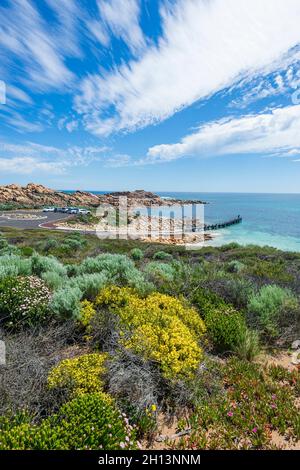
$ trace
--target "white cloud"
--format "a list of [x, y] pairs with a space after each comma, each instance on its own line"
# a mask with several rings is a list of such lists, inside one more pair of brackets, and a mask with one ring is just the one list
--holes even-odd
[[[142, 31], [139, 25], [140, 9], [140, 0], [97, 0], [98, 6], [103, 21], [116, 37], [123, 39], [133, 53], [138, 52], [145, 48], [145, 43]], [[97, 34], [103, 34], [100, 28]]]
[[[60, 88], [64, 86], [68, 86], [74, 77], [72, 72], [68, 69], [64, 62], [64, 52], [72, 56], [75, 52], [66, 36], [63, 37], [57, 34], [57, 30], [51, 31], [51, 28], [44, 21], [38, 11], [29, 0], [14, 0], [8, 7], [0, 6], [0, 47], [7, 53], [2, 55], [5, 59], [2, 63], [2, 71], [5, 77], [7, 73], [6, 69], [15, 55], [23, 64], [20, 70], [23, 83], [26, 83], [28, 87], [34, 86], [34, 91], [41, 91], [50, 88]], [[65, 11], [66, 6], [60, 10]], [[67, 11], [63, 17], [66, 18]]]
[[231, 154], [268, 154], [277, 155], [294, 156], [300, 153], [300, 105], [275, 109], [268, 113], [263, 114], [246, 116], [236, 119], [221, 120], [207, 124], [199, 128], [198, 131], [186, 136], [179, 143], [169, 144], [157, 145], [150, 148], [146, 157], [141, 163], [153, 163], [170, 161], [187, 156], [191, 156], [204, 157]]
[[25, 91], [20, 88], [17, 87], [9, 84], [6, 88], [7, 89], [7, 93], [8, 99], [12, 98], [10, 99], [16, 100], [22, 102], [26, 104], [33, 104], [33, 102], [31, 98]]
[[32, 122], [23, 117], [21, 113], [8, 108], [8, 105], [4, 111], [5, 119], [5, 123], [16, 130], [21, 133], [25, 133], [42, 132], [44, 128], [43, 124], [39, 122]]
[[73, 167], [82, 166], [87, 166], [91, 163], [97, 160], [103, 160], [108, 147], [97, 147], [89, 146], [85, 147], [73, 146], [65, 149], [52, 146], [43, 145], [32, 142], [27, 142], [23, 144], [13, 144], [5, 142], [0, 142], [0, 170], [2, 173], [9, 172], [7, 173], [29, 174], [37, 172], [50, 172], [53, 174], [59, 174], [67, 172]]
[[58, 163], [54, 162], [45, 162], [36, 158], [28, 157], [0, 158], [0, 171], [2, 175], [6, 173], [21, 174], [31, 174], [37, 172], [50, 172], [53, 174], [60, 174], [64, 172], [64, 166]]
[[108, 158], [106, 158], [105, 162], [105, 166], [108, 167], [115, 168], [128, 166], [134, 164], [134, 163], [131, 156], [126, 154], [116, 154]]
[[86, 128], [93, 133], [101, 135], [124, 129], [131, 130], [164, 120], [176, 112], [200, 99], [232, 85], [245, 77], [249, 78], [255, 75], [280, 69], [283, 63], [295, 53], [287, 53], [300, 42], [300, 30], [299, 26], [300, 4], [298, 0], [222, 0], [177, 0], [176, 5], [168, 3], [169, 7], [162, 10], [163, 34], [157, 46], [148, 47], [140, 58], [109, 72], [87, 77], [81, 85], [81, 94], [76, 97], [75, 104], [77, 110], [84, 115]]

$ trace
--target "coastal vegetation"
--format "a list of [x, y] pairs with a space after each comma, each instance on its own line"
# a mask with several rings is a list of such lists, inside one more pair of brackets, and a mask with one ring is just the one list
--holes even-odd
[[[283, 351], [288, 355], [292, 342], [300, 337], [300, 254], [284, 252], [268, 247], [229, 245], [217, 248], [207, 247], [187, 252], [183, 247], [126, 240], [100, 240], [90, 235], [41, 230], [21, 230], [5, 228], [0, 231], [0, 339], [6, 342], [7, 364], [0, 367], [0, 449], [130, 449], [162, 446], [166, 448], [193, 449], [268, 449], [296, 445], [300, 438], [299, 404], [300, 382], [296, 366], [286, 368], [276, 362], [277, 354]], [[169, 422], [177, 432], [168, 437]]]

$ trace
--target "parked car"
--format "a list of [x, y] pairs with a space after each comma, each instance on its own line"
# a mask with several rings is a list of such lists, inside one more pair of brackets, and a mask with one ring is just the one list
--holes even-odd
[[90, 215], [91, 213], [91, 211], [83, 209], [79, 209], [78, 212], [78, 214], [83, 215]]
[[54, 212], [55, 210], [55, 208], [53, 207], [47, 207], [43, 209], [43, 212]]
[[68, 213], [73, 214], [77, 214], [79, 213], [79, 209], [75, 207], [72, 207], [68, 208]]
[[54, 213], [55, 212], [65, 213], [68, 212], [68, 208], [66, 207], [55, 207], [54, 209]]

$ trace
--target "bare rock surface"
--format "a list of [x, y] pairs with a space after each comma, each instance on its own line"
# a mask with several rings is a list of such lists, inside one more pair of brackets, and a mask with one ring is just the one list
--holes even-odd
[[[141, 190], [132, 191], [114, 192], [103, 195], [98, 195], [83, 191], [76, 191], [72, 193], [68, 193], [48, 188], [40, 184], [30, 183], [26, 186], [21, 186], [16, 184], [12, 184], [4, 186], [0, 186], [0, 204], [12, 204], [18, 207], [25, 207], [27, 208], [47, 206], [75, 206], [77, 205], [89, 207], [96, 207], [102, 204], [110, 204], [114, 206], [119, 206], [119, 196], [127, 197], [128, 206], [143, 206], [158, 205], [171, 206], [183, 202], [175, 199], [164, 199], [152, 192]], [[201, 201], [184, 201], [185, 204], [196, 203], [202, 202]]]

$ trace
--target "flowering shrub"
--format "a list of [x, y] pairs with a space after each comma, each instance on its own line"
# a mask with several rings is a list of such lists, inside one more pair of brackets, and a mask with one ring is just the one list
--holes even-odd
[[10, 326], [12, 327], [23, 326], [33, 326], [42, 322], [46, 319], [49, 308], [49, 304], [51, 297], [51, 293], [42, 280], [33, 276], [28, 276], [30, 277], [6, 278], [0, 281], [0, 319]]
[[172, 378], [176, 376], [186, 378], [192, 376], [202, 358], [202, 351], [198, 343], [205, 330], [205, 326], [195, 310], [176, 298], [157, 293], [153, 293], [145, 298], [141, 298], [129, 288], [109, 287], [101, 291], [96, 300], [96, 307], [106, 306], [119, 317], [124, 330], [129, 334], [128, 338], [124, 334], [123, 344], [147, 359], [153, 360], [159, 364], [164, 375], [168, 378]]
[[105, 371], [104, 365], [107, 355], [95, 353], [96, 354], [87, 354], [76, 358], [63, 360], [55, 367], [51, 370], [48, 379], [48, 384], [50, 388], [58, 388], [67, 390], [74, 395], [85, 393], [91, 393], [101, 391], [103, 385], [102, 376]]
[[270, 449], [275, 447], [272, 441], [272, 431], [276, 431], [282, 437], [296, 439], [300, 439], [299, 416], [296, 400], [299, 392], [300, 379], [298, 370], [292, 373], [279, 366], [264, 367], [237, 359], [232, 357], [225, 365], [213, 367], [220, 368], [221, 380], [223, 384], [223, 392], [209, 396], [202, 400], [197, 407], [196, 412], [191, 418], [189, 424], [193, 428], [189, 437], [182, 439], [179, 446], [184, 449], [202, 448], [209, 449]]
[[62, 406], [58, 413], [53, 415], [46, 419], [39, 425], [30, 425], [26, 417], [21, 425], [16, 419], [11, 422], [7, 419], [0, 420], [0, 431], [1, 435], [0, 446], [1, 450], [86, 450], [100, 450], [137, 449], [136, 432], [129, 424], [126, 416], [121, 415], [115, 404], [114, 400], [104, 393], [97, 393], [81, 395]]
[[94, 307], [93, 303], [87, 300], [85, 300], [81, 302], [80, 318], [79, 319], [81, 325], [85, 327], [88, 332], [90, 330], [92, 318], [96, 315], [96, 311]]

